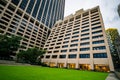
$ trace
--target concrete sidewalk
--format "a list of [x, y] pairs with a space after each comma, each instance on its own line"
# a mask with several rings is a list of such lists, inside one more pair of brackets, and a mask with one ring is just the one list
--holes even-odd
[[115, 73], [109, 73], [109, 74], [106, 79], [107, 80], [120, 80], [116, 77]]

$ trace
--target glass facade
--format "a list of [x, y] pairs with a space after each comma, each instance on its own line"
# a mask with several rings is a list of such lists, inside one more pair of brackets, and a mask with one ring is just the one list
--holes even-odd
[[64, 14], [65, 0], [12, 0], [11, 2], [23, 10], [26, 10], [27, 13], [31, 15], [33, 16], [31, 17], [33, 17], [44, 24], [50, 28], [54, 25], [56, 21], [61, 20], [64, 18]]
[[12, 2], [13, 4], [18, 5], [20, 0], [12, 0]]
[[38, 10], [41, 0], [37, 0], [37, 1], [32, 14], [33, 17], [36, 17]]
[[41, 7], [40, 7], [37, 19], [38, 19], [40, 22], [41, 18], [43, 11], [45, 3], [46, 0], [42, 0]]
[[27, 12], [30, 14], [34, 5], [35, 1], [34, 0], [30, 0], [29, 4], [26, 11]]
[[22, 0], [21, 5], [20, 3], [20, 8], [24, 10], [25, 9], [28, 2], [28, 0]]

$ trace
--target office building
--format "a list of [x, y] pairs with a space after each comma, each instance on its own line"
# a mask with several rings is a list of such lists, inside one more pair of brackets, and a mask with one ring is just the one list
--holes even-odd
[[118, 6], [117, 12], [118, 10], [119, 18], [120, 16], [120, 3]]
[[65, 0], [0, 0], [0, 33], [10, 35], [18, 35], [24, 37], [22, 38], [26, 38], [21, 41], [21, 48], [22, 50], [25, 49], [32, 47], [36, 47], [41, 48], [43, 47], [46, 41], [51, 29], [50, 29], [54, 24], [57, 20], [62, 19], [63, 19], [64, 15], [64, 12]]
[[98, 6], [91, 9], [85, 10], [81, 9], [77, 11], [76, 12], [74, 15], [72, 14], [64, 18], [64, 20], [60, 20], [56, 23], [52, 29], [51, 33], [46, 42], [44, 47], [47, 51], [42, 58], [42, 62], [52, 67], [56, 67], [56, 66], [61, 68], [65, 67], [66, 68], [73, 68], [85, 70], [91, 70], [104, 71], [108, 72], [109, 71], [114, 71], [114, 69], [112, 61], [108, 44], [106, 35], [103, 21], [102, 16], [100, 12], [99, 6]]

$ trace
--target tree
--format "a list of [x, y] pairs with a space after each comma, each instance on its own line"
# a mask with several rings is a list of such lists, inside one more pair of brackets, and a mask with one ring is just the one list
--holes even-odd
[[118, 42], [119, 35], [118, 30], [115, 28], [110, 28], [106, 30], [107, 36], [109, 36], [110, 40], [111, 43], [110, 42], [109, 47], [110, 45], [111, 44], [113, 45], [111, 51], [111, 55], [113, 60], [114, 66], [115, 68], [119, 68], [120, 66], [120, 60], [118, 56], [119, 56], [118, 52], [119, 53], [117, 50], [117, 44], [120, 44], [118, 43], [119, 41]]
[[42, 49], [34, 48], [29, 48], [25, 51], [22, 51], [17, 54], [17, 59], [19, 62], [23, 61], [21, 62], [26, 62], [32, 64], [36, 64], [38, 56], [42, 56], [46, 51]]
[[106, 32], [110, 37], [113, 44], [115, 44], [115, 41], [119, 35], [118, 30], [115, 28], [110, 28], [106, 30]]
[[12, 35], [13, 36], [1, 35], [0, 33], [0, 57], [10, 57], [10, 55], [15, 55], [16, 53], [16, 52], [20, 46], [20, 41], [22, 38], [21, 37]]
[[[110, 28], [106, 30], [107, 37], [108, 35], [109, 37], [110, 42], [109, 47], [111, 43], [113, 47], [111, 48], [112, 50], [111, 49], [112, 53], [117, 53], [116, 52], [116, 40], [119, 36], [118, 30], [115, 28]], [[115, 54], [111, 54], [113, 55]]]

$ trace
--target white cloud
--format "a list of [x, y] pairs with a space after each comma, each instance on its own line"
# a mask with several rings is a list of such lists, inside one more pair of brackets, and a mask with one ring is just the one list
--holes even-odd
[[98, 5], [100, 6], [100, 9], [103, 17], [105, 28], [113, 28], [111, 27], [116, 28], [119, 30], [119, 34], [120, 32], [120, 17], [118, 16], [117, 9], [119, 3], [120, 5], [120, 0], [66, 0], [65, 11], [65, 16], [66, 16], [72, 13], [76, 13], [74, 12], [82, 8], [86, 10], [87, 9], [89, 9]]

